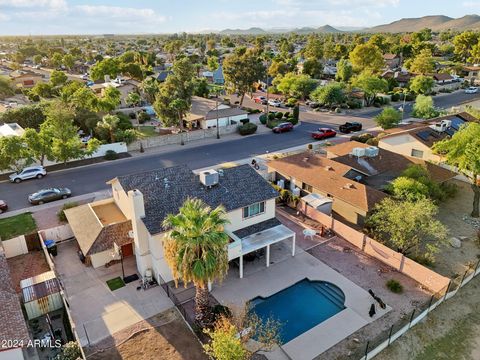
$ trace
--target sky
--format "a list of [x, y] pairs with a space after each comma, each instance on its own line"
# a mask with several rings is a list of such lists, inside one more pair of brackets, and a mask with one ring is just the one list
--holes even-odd
[[135, 0], [0, 0], [0, 35], [40, 35], [63, 34], [125, 34], [195, 32], [207, 30], [220, 30], [228, 28], [239, 28], [244, 29], [252, 27], [270, 28], [317, 27], [327, 24], [339, 27], [368, 27], [391, 22], [406, 17], [419, 17], [427, 15], [444, 15], [455, 17], [480, 13], [480, 0], [327, 0]]

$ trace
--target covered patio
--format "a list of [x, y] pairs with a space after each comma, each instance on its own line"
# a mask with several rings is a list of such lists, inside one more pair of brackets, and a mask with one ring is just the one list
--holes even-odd
[[292, 239], [292, 247], [291, 252], [292, 256], [295, 256], [295, 248], [296, 236], [295, 232], [291, 230], [280, 222], [277, 218], [273, 218], [254, 225], [231, 232], [226, 231], [232, 240], [232, 241], [229, 245], [229, 261], [236, 259], [239, 259], [239, 275], [241, 279], [243, 276], [244, 256], [261, 249], [265, 249], [266, 268], [270, 266], [270, 249], [271, 245], [275, 244], [288, 239]]

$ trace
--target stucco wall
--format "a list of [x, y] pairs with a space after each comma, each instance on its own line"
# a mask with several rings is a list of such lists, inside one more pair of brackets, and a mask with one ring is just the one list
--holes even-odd
[[0, 360], [23, 360], [24, 358], [22, 348], [16, 348], [12, 349], [7, 349], [3, 351], [0, 351]]
[[434, 162], [438, 162], [442, 159], [440, 157], [434, 154], [430, 148], [414, 138], [414, 137], [408, 134], [402, 134], [395, 136], [381, 139], [379, 142], [378, 147], [387, 150], [400, 154], [407, 156], [412, 156], [412, 149], [423, 151], [423, 155], [422, 159], [425, 160]]
[[91, 263], [94, 268], [97, 268], [103, 266], [114, 258], [112, 256], [113, 249], [110, 250], [107, 250], [102, 252], [91, 255], [90, 254]]
[[3, 246], [5, 253], [6, 258], [9, 258], [17, 256], [28, 253], [28, 250], [26, 242], [25, 237], [24, 235], [20, 235], [20, 236], [6, 240], [2, 241], [0, 241], [0, 246]]
[[112, 192], [113, 198], [116, 204], [121, 211], [122, 211], [126, 218], [131, 219], [132, 219], [133, 216], [129, 199], [127, 195], [121, 186], [118, 182], [119, 181], [114, 180], [112, 184]]
[[229, 231], [233, 231], [255, 224], [275, 217], [275, 199], [271, 199], [266, 201], [265, 208], [265, 212], [263, 213], [249, 218], [243, 219], [243, 209], [238, 209], [227, 213], [228, 218], [230, 222], [225, 228]]

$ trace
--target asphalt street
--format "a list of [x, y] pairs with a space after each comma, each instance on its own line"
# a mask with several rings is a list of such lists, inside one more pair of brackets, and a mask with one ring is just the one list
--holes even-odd
[[[289, 133], [278, 134], [266, 133], [204, 145], [198, 142], [193, 146], [177, 147], [164, 152], [158, 152], [135, 157], [49, 173], [46, 177], [40, 180], [31, 180], [16, 184], [6, 182], [0, 183], [0, 199], [7, 201], [11, 210], [21, 209], [29, 206], [27, 195], [46, 187], [70, 187], [74, 196], [109, 189], [105, 182], [119, 175], [146, 171], [157, 168], [185, 164], [194, 169], [211, 166], [224, 162], [247, 158], [266, 153], [305, 144], [311, 141], [310, 133], [319, 127], [326, 126], [337, 128], [339, 124], [354, 118], [363, 123], [365, 129], [373, 127], [374, 123], [371, 118], [379, 113], [382, 109], [373, 109], [358, 115], [352, 114], [348, 116], [334, 116], [311, 111], [301, 113], [302, 123]], [[440, 96], [435, 99], [436, 106], [446, 108], [457, 105], [463, 102], [480, 99], [480, 94], [472, 95], [458, 92]], [[405, 118], [409, 117], [411, 106], [407, 106]]]

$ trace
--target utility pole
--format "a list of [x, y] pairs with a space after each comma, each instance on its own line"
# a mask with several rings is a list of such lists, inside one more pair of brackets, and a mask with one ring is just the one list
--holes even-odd
[[216, 138], [219, 139], [220, 139], [219, 126], [219, 111], [218, 106], [219, 108], [218, 99], [219, 93], [217, 88], [216, 93], [216, 128]]

